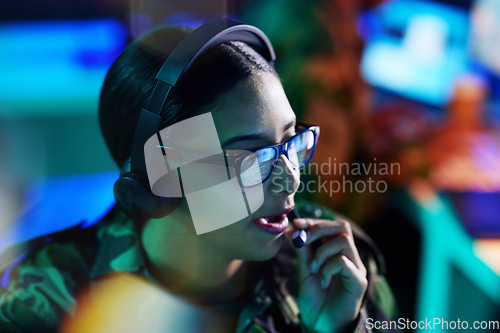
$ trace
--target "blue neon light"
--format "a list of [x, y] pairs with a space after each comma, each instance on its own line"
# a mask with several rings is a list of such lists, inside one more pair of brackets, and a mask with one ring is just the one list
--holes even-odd
[[0, 251], [9, 244], [34, 238], [53, 232], [74, 226], [83, 222], [82, 227], [87, 227], [97, 222], [114, 204], [113, 185], [118, 176], [117, 171], [92, 174], [82, 174], [49, 178], [34, 186], [27, 193], [25, 201], [29, 207], [25, 213], [12, 224], [9, 230], [5, 230], [0, 236]]
[[432, 2], [412, 0], [394, 0], [383, 4], [374, 11], [365, 13], [359, 18], [358, 25], [361, 36], [365, 39], [367, 44], [362, 58], [361, 69], [362, 74], [367, 81], [373, 85], [396, 93], [412, 99], [436, 105], [444, 105], [451, 96], [456, 79], [467, 72], [469, 59], [467, 51], [467, 46], [469, 30], [469, 13], [465, 10]]
[[127, 41], [127, 33], [125, 28], [119, 21], [108, 19], [81, 21], [25, 22], [0, 24], [0, 97], [0, 112], [9, 109], [16, 109], [19, 105], [28, 101], [50, 100], [54, 106], [59, 101], [78, 98], [91, 98], [96, 101], [106, 72], [112, 62], [125, 46]]

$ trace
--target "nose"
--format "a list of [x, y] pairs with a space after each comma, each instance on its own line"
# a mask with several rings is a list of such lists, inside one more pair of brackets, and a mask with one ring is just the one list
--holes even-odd
[[300, 174], [299, 170], [294, 170], [293, 167], [288, 159], [284, 154], [280, 154], [277, 163], [273, 172], [271, 176], [271, 186], [270, 184], [271, 190], [274, 194], [282, 193], [287, 193], [287, 195], [292, 195], [297, 191], [300, 184]]

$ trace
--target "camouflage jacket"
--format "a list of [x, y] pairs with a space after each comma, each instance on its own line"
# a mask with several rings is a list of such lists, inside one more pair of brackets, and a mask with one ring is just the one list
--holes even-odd
[[[83, 229], [77, 226], [17, 245], [15, 249], [21, 249], [14, 260], [3, 266], [0, 293], [0, 332], [61, 332], [61, 325], [65, 319], [73, 317], [80, 304], [79, 294], [84, 290], [92, 289], [98, 280], [115, 273], [123, 273], [141, 277], [148, 282], [148, 276], [134, 223], [111, 210], [103, 219], [91, 226]], [[291, 332], [305, 332], [300, 322], [300, 315], [294, 297], [297, 288], [295, 280], [296, 264], [294, 248], [284, 241], [283, 246], [278, 255], [267, 263], [252, 294], [242, 308], [238, 318], [236, 332]], [[384, 262], [372, 241], [358, 228], [353, 225], [355, 241], [363, 261], [368, 271], [368, 287], [359, 319], [351, 329], [356, 332], [370, 332], [365, 325], [366, 319], [381, 320], [391, 320], [396, 316], [393, 296], [384, 277]], [[331, 211], [312, 204], [308, 203], [297, 206], [301, 215], [317, 218], [335, 218]], [[5, 253], [16, 252], [12, 248]]]

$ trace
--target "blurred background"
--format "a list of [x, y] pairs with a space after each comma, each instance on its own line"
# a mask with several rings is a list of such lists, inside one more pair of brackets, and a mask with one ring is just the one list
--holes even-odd
[[[81, 0], [68, 2], [26, 0], [0, 3], [0, 251], [10, 244], [81, 223], [88, 225], [96, 222], [114, 203], [112, 188], [118, 174], [101, 137], [97, 120], [98, 95], [107, 69], [127, 43], [154, 27], [163, 24], [198, 25], [211, 18], [229, 16], [257, 26], [268, 34], [277, 52], [276, 67], [291, 103], [301, 120], [321, 126], [320, 144], [315, 156], [315, 163], [373, 163], [397, 163], [401, 166], [396, 174], [377, 174], [347, 175], [353, 181], [376, 177], [389, 185], [384, 192], [302, 193], [298, 195], [319, 202], [344, 214], [362, 226], [375, 239], [386, 259], [386, 274], [397, 298], [401, 317], [413, 319], [442, 318], [449, 320], [500, 320], [500, 0], [309, 0], [267, 0], [169, 1]], [[329, 181], [339, 180], [340, 174], [321, 175]]]

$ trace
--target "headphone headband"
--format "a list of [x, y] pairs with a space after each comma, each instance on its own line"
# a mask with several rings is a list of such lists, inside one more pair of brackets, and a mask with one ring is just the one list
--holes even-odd
[[269, 41], [262, 31], [252, 26], [239, 23], [231, 20], [224, 19], [222, 20], [210, 21], [193, 31], [181, 41], [166, 60], [155, 78], [173, 87], [176, 84], [179, 78], [194, 61], [199, 55], [212, 46], [226, 42], [235, 40], [245, 42], [254, 48], [270, 62], [275, 61], [275, 54]]
[[193, 31], [181, 41], [167, 58], [156, 76], [157, 81], [151, 97], [146, 107], [141, 110], [134, 134], [131, 158], [131, 171], [138, 174], [147, 175], [144, 157], [144, 143], [154, 134], [160, 130], [161, 118], [160, 114], [169, 97], [171, 90], [177, 83], [179, 79], [199, 56], [210, 47], [229, 41], [241, 41], [246, 43], [262, 55], [273, 65], [275, 58], [275, 53], [267, 36], [258, 28], [229, 19], [218, 19], [204, 24]]

